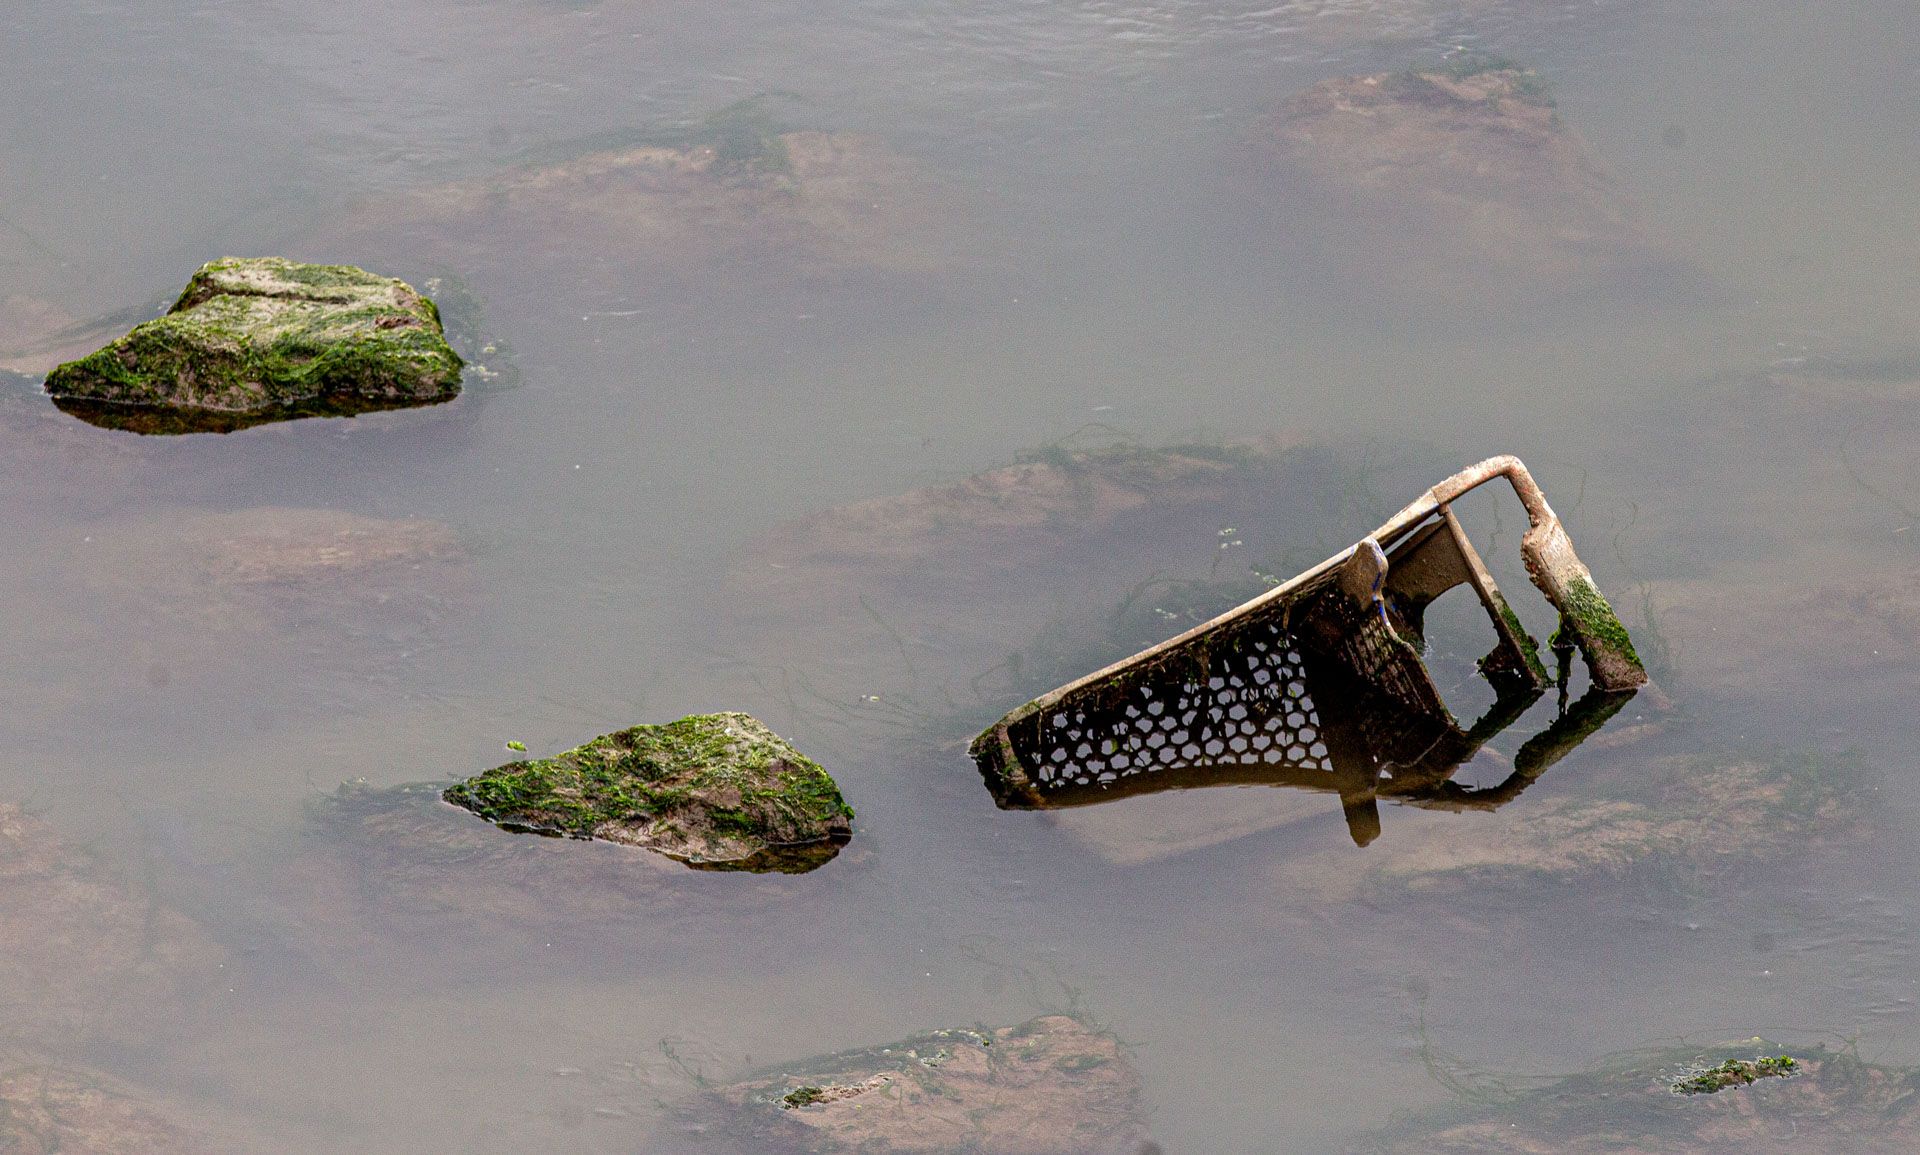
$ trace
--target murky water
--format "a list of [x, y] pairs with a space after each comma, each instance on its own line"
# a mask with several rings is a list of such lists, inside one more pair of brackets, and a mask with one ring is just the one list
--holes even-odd
[[[1885, 1061], [1919, 1062], [1913, 691], [1920, 685], [1917, 428], [1920, 231], [1913, 227], [1920, 15], [1910, 4], [1505, 0], [747, 5], [482, 0], [25, 3], [12, 4], [0, 43], [0, 300], [80, 321], [167, 297], [203, 259], [257, 251], [355, 262], [414, 279], [459, 277], [518, 372], [442, 408], [164, 440], [103, 431], [57, 415], [26, 378], [1, 378], [0, 803], [22, 804], [129, 904], [181, 921], [145, 952], [79, 935], [65, 954], [18, 952], [8, 1005], [71, 1000], [76, 1018], [0, 1024], [7, 1059], [101, 1070], [286, 1151], [648, 1150], [668, 1106], [766, 1062], [1073, 1007], [1129, 1043], [1165, 1151], [1334, 1150], [1407, 1109], [1446, 1100], [1435, 1052], [1488, 1071], [1562, 1072], [1672, 1038], [1849, 1039]], [[997, 811], [963, 749], [967, 738], [1088, 654], [1119, 598], [1154, 577], [1220, 578], [1219, 542], [1244, 541], [1228, 567], [1317, 561], [1453, 468], [1499, 451], [1526, 458], [1639, 639], [1663, 693], [1660, 733], [1580, 749], [1495, 816], [1386, 808], [1378, 842], [1357, 848], [1331, 798], [1254, 788], [1130, 799], [1099, 819]], [[1405, 270], [1407, 242], [1346, 205], [1292, 200], [1259, 161], [1282, 102], [1322, 79], [1429, 64], [1464, 44], [1535, 65], [1650, 245], [1681, 275], [1602, 277], [1579, 265], [1517, 288], [1504, 266]], [[439, 832], [329, 819], [337, 786], [449, 780], [503, 761], [507, 739], [550, 753], [627, 724], [748, 709], [828, 766], [859, 813], [854, 843], [814, 875], [770, 880], [695, 874], [611, 847], [532, 844], [500, 870], [419, 850]], [[868, 571], [915, 572], [842, 524], [795, 520], [989, 470], [1048, 444], [1217, 442], [1271, 434], [1296, 447], [1282, 491], [1250, 490], [1169, 521], [1091, 530], [1071, 557], [961, 545], [893, 605], [853, 597]], [[791, 128], [855, 134], [886, 160], [850, 163], [830, 221], [709, 220], [670, 200], [433, 216], [461, 189], [622, 142], [685, 140], [713, 111], [763, 92]], [[1679, 807], [1711, 854], [1469, 881], [1413, 898], [1378, 879], [1470, 846], [1505, 845], [1593, 800]], [[1676, 799], [1690, 774], [1747, 762], [1826, 767], [1858, 819], [1845, 832]], [[1517, 569], [1518, 510], [1488, 501], [1468, 521], [1536, 634], [1553, 624]], [[337, 567], [246, 570], [274, 536], [379, 542]], [[1475, 623], [1463, 612], [1435, 632], [1440, 686], [1470, 718]], [[1550, 700], [1466, 773], [1494, 781]], [[1621, 735], [1657, 711], [1642, 698], [1608, 729]], [[971, 580], [1014, 557], [1026, 576]], [[901, 522], [901, 549], [939, 537]]]

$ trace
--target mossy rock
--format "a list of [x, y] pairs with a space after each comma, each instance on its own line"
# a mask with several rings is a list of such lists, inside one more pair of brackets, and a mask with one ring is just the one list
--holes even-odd
[[552, 758], [511, 762], [447, 789], [445, 799], [507, 829], [641, 846], [703, 869], [807, 871], [833, 857], [850, 836], [853, 813], [830, 775], [759, 721], [741, 712], [689, 716], [668, 725], [641, 725], [601, 737]]
[[47, 376], [46, 389], [62, 409], [98, 424], [146, 433], [220, 432], [301, 416], [342, 415], [443, 402], [459, 394], [462, 360], [447, 343], [436, 306], [404, 282], [348, 266], [302, 264], [278, 258], [228, 258], [208, 263], [196, 272], [171, 310], [86, 357], [58, 366]]
[[1138, 1078], [1118, 1041], [1110, 1034], [1066, 1015], [1049, 1015], [1010, 1028], [937, 1030], [888, 1045], [804, 1060], [774, 1068], [699, 1096], [675, 1121], [680, 1134], [660, 1137], [659, 1149], [711, 1151], [715, 1153], [968, 1152], [1031, 1155], [1129, 1155], [1147, 1149]]
[[[1672, 1048], [1629, 1054], [1603, 1064], [1598, 1070], [1561, 1079], [1526, 1092], [1487, 1095], [1482, 1101], [1416, 1114], [1351, 1151], [1390, 1155], [1406, 1152], [1514, 1155], [1553, 1152], [1569, 1155], [1695, 1155], [1731, 1151], [1763, 1155], [1799, 1155], [1804, 1152], [1905, 1152], [1920, 1149], [1920, 1071], [1868, 1063], [1847, 1052], [1791, 1048], [1755, 1038], [1701, 1048]], [[1712, 1075], [1726, 1069], [1743, 1075], [1723, 1080]]]

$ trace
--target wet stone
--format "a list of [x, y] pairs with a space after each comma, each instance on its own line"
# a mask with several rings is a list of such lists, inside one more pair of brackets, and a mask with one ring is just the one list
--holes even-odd
[[56, 367], [47, 377], [46, 390], [63, 409], [94, 423], [146, 433], [224, 432], [260, 423], [304, 416], [341, 415], [445, 402], [459, 393], [462, 361], [447, 343], [435, 305], [405, 283], [348, 266], [308, 265], [277, 258], [225, 258], [201, 267], [167, 315], [145, 323], [97, 352]]
[[[1501, 1155], [1707, 1155], [1735, 1151], [1757, 1155], [1789, 1155], [1840, 1151], [1887, 1155], [1920, 1149], [1920, 1072], [1866, 1062], [1851, 1054], [1823, 1049], [1785, 1049], [1758, 1038], [1701, 1049], [1679, 1048], [1631, 1054], [1587, 1073], [1502, 1099], [1421, 1113], [1350, 1149], [1351, 1155], [1397, 1155], [1414, 1152]], [[1765, 1062], [1772, 1068], [1769, 1078], [1737, 1079], [1711, 1093], [1684, 1094], [1679, 1085], [1730, 1065], [1743, 1070]]]
[[445, 799], [507, 829], [640, 846], [701, 869], [806, 872], [832, 858], [850, 837], [853, 813], [828, 773], [753, 717], [738, 712], [691, 716], [667, 725], [642, 725], [609, 734], [551, 758], [512, 762], [446, 789]]
[[1055, 1014], [998, 1030], [944, 1030], [877, 1047], [786, 1064], [698, 1097], [661, 1135], [654, 1150], [716, 1153], [969, 1152], [996, 1155], [1130, 1155], [1149, 1150], [1138, 1078], [1116, 1038], [1071, 1017]]

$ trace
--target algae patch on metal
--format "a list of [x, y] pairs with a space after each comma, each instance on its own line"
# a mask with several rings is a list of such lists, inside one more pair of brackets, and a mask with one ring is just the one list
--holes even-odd
[[196, 272], [170, 311], [81, 359], [60, 365], [47, 376], [45, 390], [63, 410], [95, 424], [149, 434], [225, 432], [273, 421], [309, 416], [338, 416], [443, 402], [459, 394], [463, 362], [446, 341], [437, 307], [405, 282], [349, 266], [303, 264], [279, 258], [226, 258], [208, 263]]
[[508, 763], [445, 790], [445, 799], [507, 829], [583, 839], [596, 839], [644, 847], [700, 869], [805, 872], [831, 860], [850, 837], [853, 813], [829, 774], [749, 714], [730, 712], [691, 716], [667, 725], [641, 725], [603, 736], [554, 757]]
[[[1435, 485], [1361, 541], [1223, 615], [1021, 706], [976, 738], [970, 749], [998, 803], [1005, 808], [1048, 808], [1184, 786], [1261, 783], [1302, 786], [1338, 792], [1356, 842], [1367, 844], [1379, 831], [1376, 798], [1385, 795], [1446, 808], [1489, 808], [1513, 796], [1612, 716], [1648, 678], [1625, 632], [1536, 484], [1518, 458], [1496, 456]], [[1510, 780], [1486, 791], [1462, 790], [1447, 779], [1489, 739], [1517, 719], [1555, 680], [1456, 518], [1451, 503], [1495, 477], [1510, 481], [1530, 521], [1520, 549], [1529, 575], [1561, 617], [1553, 642], [1561, 667], [1562, 710], [1554, 724], [1522, 748]], [[1493, 626], [1497, 643], [1478, 666], [1499, 697], [1480, 720], [1464, 728], [1452, 717], [1422, 659], [1425, 608], [1443, 593], [1461, 585], [1472, 587]], [[1592, 690], [1567, 710], [1568, 667], [1575, 648], [1585, 657]]]

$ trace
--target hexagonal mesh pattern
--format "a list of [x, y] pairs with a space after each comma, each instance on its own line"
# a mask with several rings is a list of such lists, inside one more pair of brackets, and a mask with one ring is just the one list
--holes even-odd
[[[1085, 687], [1009, 731], [1008, 738], [1033, 787], [1043, 793], [1147, 782], [1146, 776], [1172, 772], [1213, 772], [1230, 779], [1236, 772], [1270, 770], [1337, 771], [1342, 763], [1396, 749], [1408, 733], [1426, 733], [1419, 745], [1433, 740], [1424, 723], [1451, 720], [1415, 650], [1392, 635], [1380, 613], [1353, 606], [1344, 596], [1328, 591], [1266, 610]], [[1337, 694], [1339, 717], [1330, 719], [1313, 697], [1313, 686]], [[1329, 722], [1343, 735], [1338, 741], [1328, 735]]]
[[1143, 679], [1101, 704], [1066, 702], [1043, 715], [1038, 726], [1012, 738], [1023, 763], [1037, 771], [1039, 788], [1100, 785], [1147, 772], [1224, 765], [1332, 768], [1317, 709], [1308, 692], [1303, 657], [1277, 623], [1271, 623], [1200, 665], [1192, 665], [1185, 676]]

